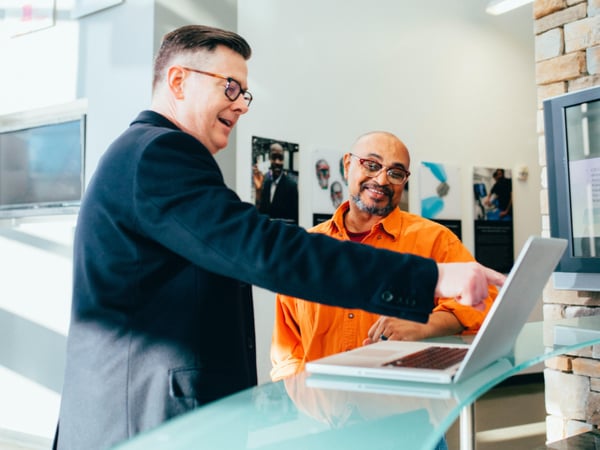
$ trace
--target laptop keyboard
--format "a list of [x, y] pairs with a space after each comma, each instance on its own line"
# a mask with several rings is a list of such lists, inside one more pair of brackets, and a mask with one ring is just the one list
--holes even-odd
[[405, 367], [434, 369], [443, 370], [461, 361], [467, 353], [468, 348], [438, 347], [428, 347], [422, 350], [402, 357], [387, 363], [383, 366]]

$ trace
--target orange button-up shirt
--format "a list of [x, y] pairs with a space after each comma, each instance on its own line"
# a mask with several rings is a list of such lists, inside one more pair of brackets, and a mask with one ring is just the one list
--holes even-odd
[[[334, 307], [278, 294], [276, 300], [275, 320], [271, 350], [272, 369], [271, 376], [274, 381], [301, 372], [306, 362], [328, 355], [345, 351], [361, 346], [379, 315], [356, 309]], [[362, 242], [375, 247], [432, 258], [438, 262], [463, 262], [474, 261], [473, 256], [453, 232], [441, 225], [417, 215], [405, 212], [397, 208], [376, 224]], [[497, 294], [497, 288], [490, 286], [490, 295], [485, 301], [486, 308], [482, 311], [458, 303], [455, 299], [436, 298], [434, 311], [446, 311], [454, 314], [464, 328], [463, 333], [474, 334], [479, 328]], [[341, 240], [349, 240], [344, 224], [343, 218], [350, 205], [346, 202], [335, 211], [333, 218], [314, 227], [310, 231], [328, 235]], [[314, 270], [328, 270], [325, 265]]]

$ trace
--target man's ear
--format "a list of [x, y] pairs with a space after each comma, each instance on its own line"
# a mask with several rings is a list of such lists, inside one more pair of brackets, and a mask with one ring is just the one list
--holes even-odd
[[350, 153], [346, 153], [343, 157], [343, 166], [344, 170], [343, 173], [343, 177], [347, 182], [348, 178], [348, 174], [349, 166], [351, 161], [351, 157]]
[[168, 68], [167, 75], [167, 79], [169, 90], [175, 98], [180, 100], [184, 98], [184, 81], [186, 77], [186, 71], [180, 66], [172, 66]]

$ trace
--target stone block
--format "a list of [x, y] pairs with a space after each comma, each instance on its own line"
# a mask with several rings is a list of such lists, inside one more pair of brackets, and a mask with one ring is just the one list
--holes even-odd
[[568, 290], [560, 290], [554, 289], [552, 283], [547, 283], [543, 291], [543, 295], [544, 303], [549, 303], [566, 305], [575, 304], [579, 301], [579, 295], [578, 291]]
[[[595, 46], [586, 49], [586, 58], [587, 70], [589, 74], [596, 74], [596, 75], [600, 74], [600, 45]], [[600, 15], [598, 17], [600, 20]]]
[[593, 392], [591, 391], [588, 395], [586, 414], [587, 417], [586, 422], [596, 426], [600, 425], [600, 393]]
[[536, 82], [543, 85], [573, 79], [586, 74], [586, 56], [584, 51], [580, 51], [553, 58], [536, 63]]
[[[600, 361], [598, 360], [587, 358], [576, 358], [572, 360], [572, 369], [574, 374], [579, 375], [592, 377], [600, 375]], [[590, 355], [591, 353], [591, 346], [590, 348]]]
[[552, 415], [548, 415], [546, 418], [546, 438], [548, 442], [553, 442], [558, 441], [565, 438], [566, 434], [566, 428], [567, 420], [561, 417]]
[[589, 47], [600, 45], [600, 14], [593, 15], [589, 14], [589, 18], [592, 22], [590, 33], [590, 43]]
[[587, 402], [586, 400], [590, 390], [590, 382], [588, 377], [569, 374], [549, 369], [544, 369], [545, 389], [545, 401], [547, 413], [553, 415], [568, 419], [586, 421]]
[[600, 378], [590, 378], [590, 390], [596, 392], [600, 392]]
[[572, 80], [568, 81], [568, 91], [572, 91], [584, 89], [595, 86], [600, 85], [600, 74], [593, 74], [588, 76], [582, 77]]
[[[600, 308], [595, 308], [594, 307], [600, 306], [599, 292], [574, 291], [572, 290], [555, 290], [552, 285], [547, 285], [543, 293], [544, 303], [553, 303], [567, 305], [572, 305], [582, 307], [587, 307], [591, 311], [587, 311], [588, 314], [581, 314], [581, 316], [590, 315], [600, 314]], [[594, 314], [594, 309], [596, 310], [596, 313]]]
[[[566, 438], [568, 438], [582, 434], [595, 429], [594, 425], [584, 422], [579, 421], [567, 420], [565, 430]], [[574, 448], [568, 447], [572, 450], [577, 450], [577, 447]]]
[[545, 321], [550, 321], [562, 319], [564, 318], [564, 306], [559, 304], [544, 304], [542, 308], [543, 310], [543, 317]]
[[592, 351], [592, 346], [588, 346], [575, 350], [571, 351], [567, 353], [568, 355], [578, 357], [585, 358], [589, 358], [591, 359], [593, 354]]
[[540, 179], [540, 187], [546, 191], [545, 195], [547, 196], [547, 186], [548, 188], [547, 179], [547, 170], [545, 144], [545, 138], [543, 135], [538, 137], [538, 161], [541, 168]]
[[562, 355], [556, 357], [550, 358], [545, 361], [545, 367], [554, 370], [564, 372], [572, 372], [572, 358], [566, 355]]
[[569, 53], [580, 50], [600, 44], [600, 15], [595, 17], [589, 17], [570, 23], [564, 25], [564, 49], [565, 53]]
[[545, 303], [542, 307], [542, 314], [545, 321], [551, 320], [555, 320], [564, 319], [564, 305], [558, 305], [554, 303]]
[[600, 0], [588, 0], [588, 16], [592, 17], [590, 16], [600, 15]]
[[[574, 22], [587, 16], [587, 7], [586, 3], [581, 3], [565, 9], [559, 9], [550, 14], [540, 18], [536, 18], [534, 26], [535, 35], [537, 35], [554, 28], [560, 27], [568, 23]], [[535, 10], [534, 12], [534, 18], [535, 16]]]
[[562, 28], [554, 28], [535, 37], [535, 58], [536, 62], [562, 55], [565, 49], [563, 35], [564, 33]]
[[[544, 126], [543, 109], [543, 105], [541, 101], [540, 102], [539, 91], [539, 87], [538, 89], [538, 106], [536, 118], [536, 132], [539, 136], [537, 137], [542, 138], [544, 137]], [[546, 164], [541, 164], [544, 165]]]
[[547, 188], [546, 190], [542, 190], [540, 193], [540, 208], [541, 214], [544, 214], [548, 215], [549, 214], [548, 195]]
[[546, 16], [555, 12], [563, 9], [567, 7], [567, 2], [564, 0], [535, 0], [533, 7], [533, 12], [535, 20], [545, 16]]
[[567, 92], [567, 84], [563, 81], [559, 81], [559, 82], [538, 86], [537, 91], [537, 95], [538, 107], [542, 113], [542, 125], [543, 123], [543, 101], [549, 98], [557, 96], [563, 94]]
[[553, 449], [574, 450], [579, 449], [579, 447], [571, 447], [569, 442], [566, 447], [562, 446], [562, 441], [560, 444], [556, 441], [561, 441], [582, 433], [586, 433], [595, 429], [593, 425], [575, 420], [566, 420], [553, 416], [548, 416], [546, 419], [546, 440], [548, 443], [548, 447], [543, 448]]
[[550, 228], [549, 216], [545, 215], [543, 216], [542, 217], [542, 231], [541, 236], [544, 237], [551, 237]]
[[[583, 306], [575, 305], [568, 305], [565, 309], [564, 316], [565, 314], [565, 318], [569, 318], [586, 317], [595, 316], [600, 314], [600, 308], [596, 307]], [[597, 300], [594, 301], [597, 302]]]

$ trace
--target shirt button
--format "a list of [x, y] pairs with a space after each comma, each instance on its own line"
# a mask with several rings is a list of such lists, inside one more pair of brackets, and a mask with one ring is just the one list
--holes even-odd
[[354, 314], [353, 313], [349, 313], [348, 316], [351, 320], [352, 319], [354, 318]]

